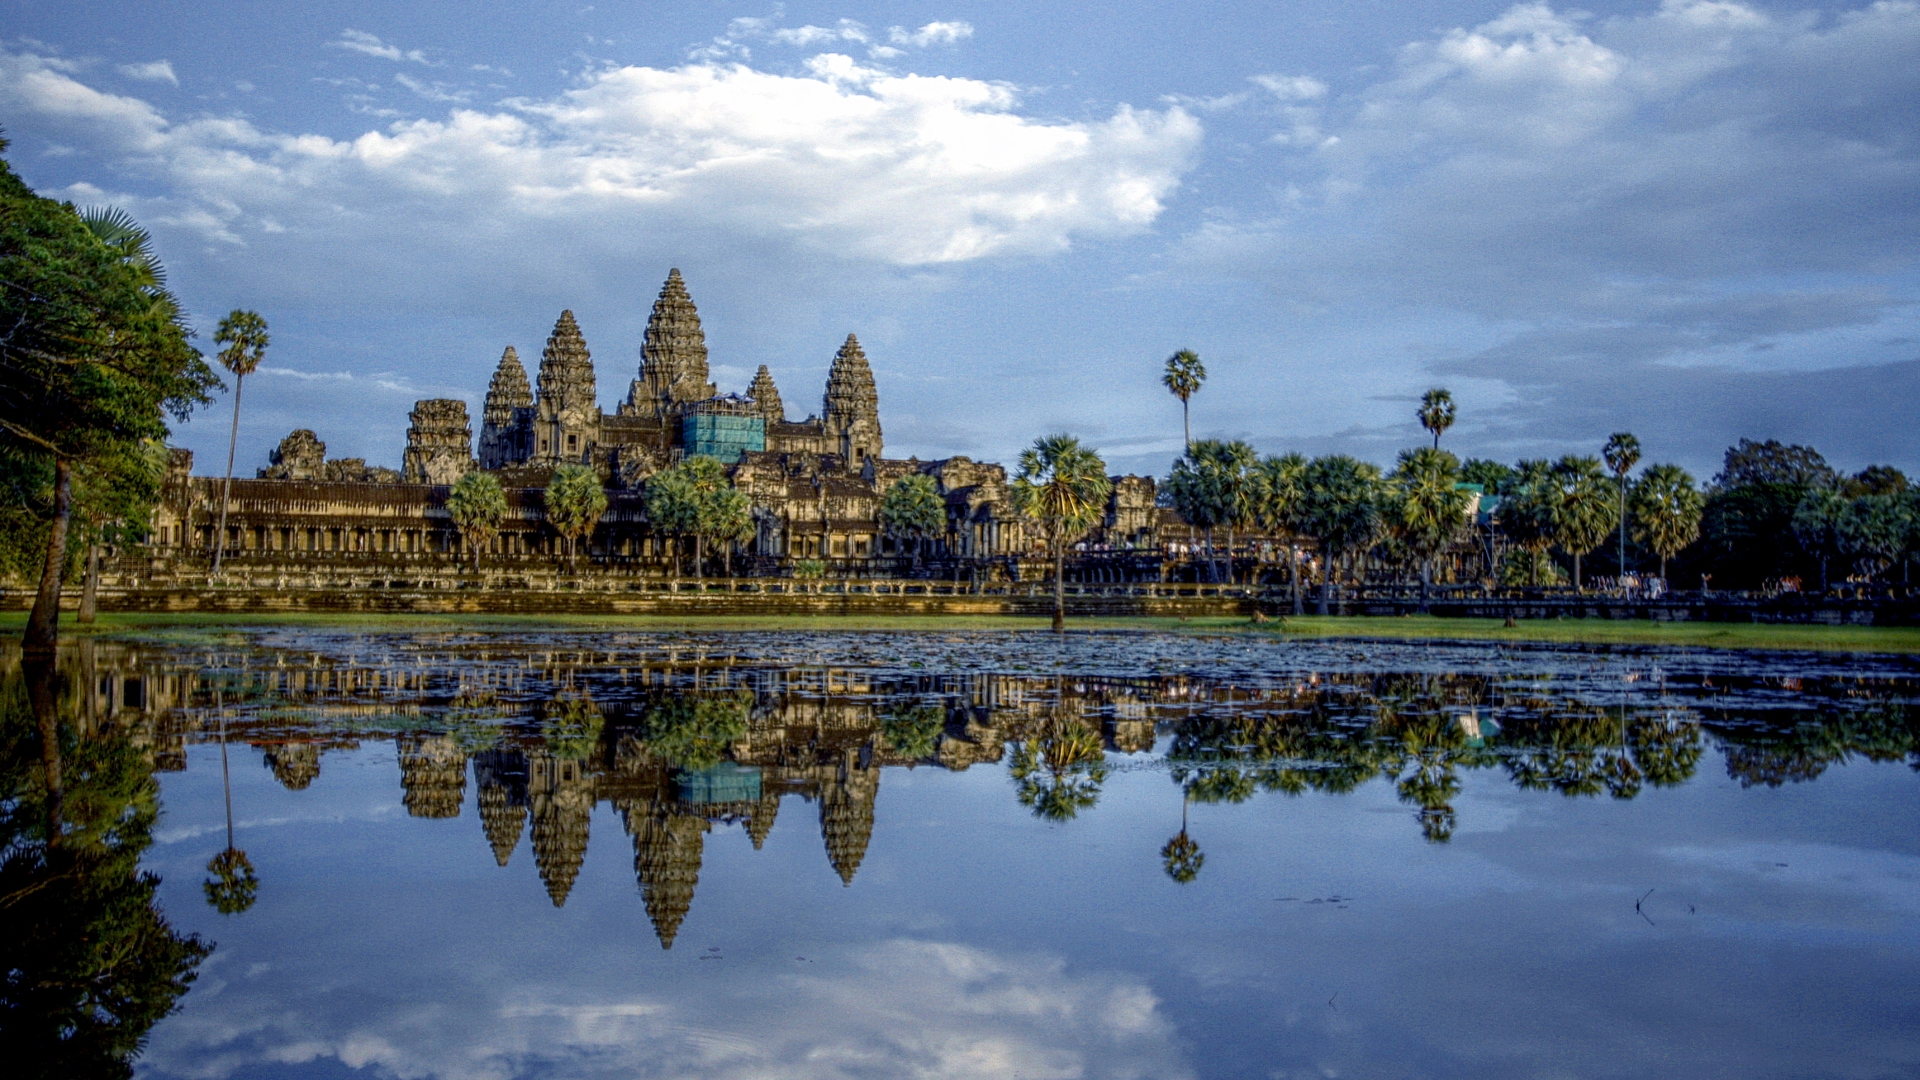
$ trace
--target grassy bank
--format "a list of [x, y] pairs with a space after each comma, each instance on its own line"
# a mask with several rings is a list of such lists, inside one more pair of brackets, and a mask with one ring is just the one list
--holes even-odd
[[[1499, 620], [1416, 617], [1388, 618], [1306, 616], [1255, 624], [1241, 617], [1117, 617], [1069, 619], [1070, 632], [1149, 632], [1249, 634], [1282, 639], [1455, 640], [1649, 647], [1689, 647], [1920, 654], [1920, 628], [1604, 620], [1523, 620], [1510, 629]], [[63, 616], [62, 633], [68, 637], [176, 634], [191, 637], [246, 627], [279, 626], [345, 631], [418, 632], [608, 631], [743, 631], [1046, 632], [1046, 617], [1006, 616], [663, 616], [286, 614], [249, 616], [214, 614], [103, 614], [93, 626], [82, 626]], [[24, 625], [25, 613], [0, 613], [0, 633], [17, 634]]]

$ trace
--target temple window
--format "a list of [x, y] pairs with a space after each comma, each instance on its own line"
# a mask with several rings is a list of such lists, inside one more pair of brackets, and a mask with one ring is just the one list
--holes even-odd
[[577, 452], [578, 448], [578, 435], [567, 435], [567, 448], [569, 452]]

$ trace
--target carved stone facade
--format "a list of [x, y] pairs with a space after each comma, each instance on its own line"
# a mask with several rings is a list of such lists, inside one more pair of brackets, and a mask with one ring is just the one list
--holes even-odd
[[[618, 410], [604, 413], [597, 399], [598, 377], [586, 337], [572, 310], [560, 312], [542, 351], [537, 377], [531, 382], [515, 347], [505, 347], [485, 394], [476, 456], [467, 403], [454, 399], [422, 400], [412, 410], [400, 473], [355, 459], [326, 459], [326, 446], [312, 430], [298, 429], [281, 442], [257, 480], [234, 482], [229, 511], [228, 560], [297, 563], [362, 555], [450, 561], [464, 546], [445, 510], [447, 488], [473, 468], [493, 472], [508, 492], [509, 513], [487, 555], [500, 562], [551, 557], [559, 539], [544, 521], [541, 493], [557, 467], [571, 463], [593, 467], [608, 483], [610, 508], [581, 550], [590, 564], [653, 573], [677, 572], [676, 541], [648, 526], [643, 498], [646, 480], [691, 453], [709, 453], [726, 461], [733, 484], [751, 497], [756, 535], [735, 551], [734, 569], [751, 574], [785, 574], [800, 560], [820, 560], [842, 573], [951, 575], [979, 580], [1019, 573], [1018, 563], [1036, 556], [1036, 542], [1014, 512], [1005, 468], [960, 457], [929, 461], [886, 459], [878, 387], [860, 340], [850, 333], [832, 358], [819, 415], [789, 421], [772, 371], [760, 365], [745, 395], [721, 392], [709, 379], [710, 359], [701, 319], [681, 273], [674, 269], [654, 300], [635, 375]], [[175, 462], [155, 522], [155, 546], [180, 550], [211, 547], [219, 499], [218, 481], [191, 477], [190, 454]], [[881, 501], [891, 484], [913, 473], [932, 477], [947, 504], [948, 530], [915, 545], [910, 568], [877, 521]], [[1124, 476], [1089, 550], [1153, 544], [1167, 511], [1155, 509], [1152, 479]]]

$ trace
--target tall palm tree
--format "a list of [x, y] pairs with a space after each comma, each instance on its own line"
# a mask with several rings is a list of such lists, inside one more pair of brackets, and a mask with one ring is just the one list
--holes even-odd
[[245, 377], [255, 371], [262, 360], [270, 340], [266, 321], [254, 311], [235, 309], [219, 323], [215, 336], [215, 343], [223, 346], [217, 358], [235, 377], [234, 412], [230, 437], [230, 448], [223, 488], [221, 510], [216, 536], [216, 545], [213, 572], [218, 575], [223, 560], [230, 492], [237, 441], [242, 386]]
[[1619, 575], [1624, 579], [1626, 567], [1627, 509], [1628, 476], [1641, 457], [1640, 444], [1635, 436], [1626, 432], [1616, 432], [1610, 436], [1603, 450], [1603, 458], [1609, 470], [1614, 474], [1618, 486], [1619, 546]]
[[1104, 514], [1111, 487], [1105, 464], [1096, 451], [1081, 446], [1077, 439], [1064, 433], [1040, 438], [1019, 458], [1019, 471], [1011, 487], [1016, 510], [1039, 525], [1054, 563], [1054, 608], [1051, 628], [1058, 633], [1064, 631], [1064, 555], [1068, 546], [1098, 524]]
[[235, 846], [230, 778], [226, 734], [226, 716], [222, 709], [219, 732], [225, 799], [227, 846], [209, 862], [207, 869], [214, 876], [202, 884], [209, 903], [222, 914], [236, 914], [246, 911], [254, 903], [257, 893], [258, 881], [247, 854]]
[[1552, 476], [1559, 497], [1554, 516], [1554, 542], [1574, 559], [1574, 585], [1577, 592], [1582, 588], [1581, 565], [1582, 556], [1599, 545], [1616, 524], [1616, 509], [1606, 490], [1605, 476], [1600, 462], [1590, 457], [1567, 455], [1554, 464]]
[[1420, 424], [1433, 435], [1433, 449], [1438, 449], [1441, 435], [1455, 423], [1457, 410], [1449, 390], [1442, 388], [1431, 388], [1423, 395], [1417, 414]]
[[1258, 463], [1253, 472], [1256, 503], [1255, 520], [1260, 527], [1269, 531], [1286, 531], [1288, 539], [1289, 582], [1294, 615], [1303, 613], [1303, 601], [1299, 580], [1297, 537], [1301, 526], [1301, 509], [1305, 494], [1303, 477], [1308, 465], [1307, 459], [1297, 452], [1279, 456], [1268, 456]]
[[1328, 614], [1328, 589], [1335, 587], [1338, 579], [1336, 565], [1342, 557], [1367, 549], [1378, 535], [1381, 522], [1380, 499], [1381, 473], [1376, 466], [1345, 455], [1330, 455], [1312, 460], [1302, 475], [1304, 494], [1301, 517], [1303, 529], [1319, 541], [1323, 557], [1322, 588], [1318, 601], [1318, 614]]
[[1451, 543], [1463, 527], [1470, 498], [1458, 485], [1459, 465], [1453, 454], [1436, 449], [1423, 448], [1401, 452], [1393, 479], [1392, 527], [1413, 558], [1419, 562], [1421, 579], [1420, 612], [1427, 613], [1433, 559]]
[[1160, 852], [1166, 874], [1177, 883], [1186, 884], [1195, 880], [1204, 863], [1205, 857], [1198, 844], [1188, 835], [1188, 811], [1191, 801], [1190, 793], [1183, 787], [1182, 825], [1179, 833], [1165, 844]]
[[1189, 407], [1190, 398], [1201, 389], [1207, 376], [1207, 372], [1198, 354], [1189, 349], [1182, 349], [1171, 356], [1166, 362], [1162, 382], [1182, 403], [1185, 444], [1190, 448], [1192, 444]]
[[1632, 504], [1635, 538], [1653, 548], [1659, 557], [1661, 578], [1666, 579], [1668, 559], [1697, 540], [1706, 499], [1695, 486], [1693, 478], [1676, 464], [1650, 465], [1633, 487]]
[[1539, 569], [1555, 539], [1555, 521], [1559, 504], [1559, 489], [1553, 481], [1551, 464], [1544, 460], [1522, 460], [1497, 511], [1499, 526], [1512, 542], [1528, 553], [1528, 583], [1536, 587], [1540, 584]]
[[447, 501], [448, 513], [470, 552], [474, 573], [479, 573], [481, 552], [489, 545], [507, 515], [508, 505], [501, 484], [491, 473], [472, 471], [462, 476], [453, 486]]
[[1258, 456], [1249, 444], [1239, 441], [1203, 440], [1190, 444], [1187, 454], [1176, 461], [1167, 485], [1174, 505], [1189, 522], [1206, 530], [1210, 581], [1217, 577], [1213, 536], [1216, 526], [1228, 529], [1229, 569], [1231, 565], [1235, 528], [1254, 519], [1255, 486], [1250, 473]]

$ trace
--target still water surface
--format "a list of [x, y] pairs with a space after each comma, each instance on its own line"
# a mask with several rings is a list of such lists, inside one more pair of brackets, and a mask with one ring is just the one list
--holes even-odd
[[[124, 734], [158, 776], [158, 814], [140, 864], [161, 879], [153, 903], [177, 931], [213, 943], [177, 1012], [154, 1025], [136, 1070], [151, 1077], [1615, 1077], [1920, 1076], [1920, 664], [1888, 658], [1251, 640], [1138, 635], [458, 634], [372, 636], [265, 629], [207, 638], [100, 643], [62, 657], [63, 707], [82, 734]], [[208, 875], [228, 845], [228, 794], [234, 840], [258, 886]]]

